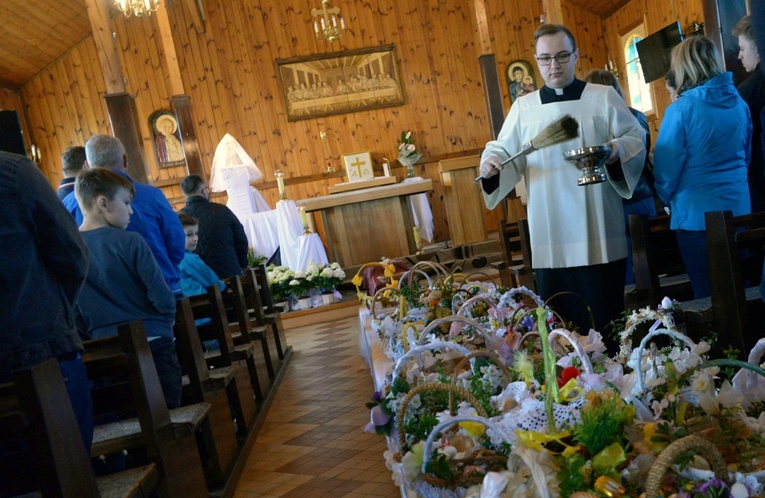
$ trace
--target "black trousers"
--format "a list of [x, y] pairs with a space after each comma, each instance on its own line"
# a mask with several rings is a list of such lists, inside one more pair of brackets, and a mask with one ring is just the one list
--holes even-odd
[[617, 338], [609, 338], [610, 327], [607, 331], [606, 326], [613, 320], [619, 318], [624, 309], [624, 295], [626, 258], [604, 264], [569, 268], [535, 269], [538, 294], [545, 300], [558, 293], [567, 291], [575, 293], [582, 299], [569, 295], [562, 295], [555, 298], [549, 303], [550, 307], [564, 318], [579, 327], [579, 333], [586, 335], [590, 328], [590, 318], [586, 306], [591, 306], [596, 331], [601, 333], [608, 348], [608, 354], [612, 355], [618, 352]]

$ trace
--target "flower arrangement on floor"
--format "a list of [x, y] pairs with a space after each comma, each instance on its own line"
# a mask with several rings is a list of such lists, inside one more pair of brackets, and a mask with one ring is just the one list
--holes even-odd
[[268, 258], [263, 255], [256, 255], [253, 247], [249, 245], [246, 257], [248, 267], [252, 268], [256, 268], [262, 264], [267, 262]]
[[[392, 363], [386, 383], [369, 404], [370, 422], [365, 429], [390, 436], [386, 462], [396, 481], [426, 497], [575, 497], [624, 496], [673, 497], [762, 496], [765, 473], [765, 372], [758, 364], [765, 349], [765, 338], [753, 350], [748, 363], [731, 360], [707, 360], [709, 344], [693, 341], [676, 330], [669, 301], [656, 310], [644, 309], [628, 315], [620, 352], [609, 358], [599, 333], [591, 329], [586, 336], [565, 329], [558, 316], [527, 289], [500, 289], [491, 285], [455, 284], [456, 278], [419, 267], [402, 276], [394, 289], [398, 293], [391, 306], [382, 309], [372, 322]], [[632, 348], [632, 333], [645, 321], [654, 325], [638, 347]], [[668, 335], [672, 345], [664, 347], [649, 346], [653, 338]], [[427, 275], [414, 282], [419, 270]], [[526, 294], [525, 304], [516, 298]]]
[[267, 278], [275, 301], [279, 302], [287, 300], [294, 300], [306, 298], [314, 291], [318, 294], [336, 293], [336, 286], [340, 284], [346, 276], [338, 262], [320, 266], [315, 263], [309, 264], [305, 271], [295, 272], [284, 266], [276, 266], [272, 265], [268, 267]]
[[421, 155], [416, 149], [411, 131], [402, 132], [402, 131], [398, 147], [398, 159], [401, 164], [405, 166], [408, 178], [416, 176], [413, 166], [421, 156]]

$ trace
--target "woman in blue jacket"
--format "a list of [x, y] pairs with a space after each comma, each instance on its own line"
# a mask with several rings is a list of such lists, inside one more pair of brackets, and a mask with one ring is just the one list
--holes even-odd
[[733, 85], [731, 73], [724, 71], [717, 49], [709, 38], [702, 36], [691, 36], [673, 49], [671, 67], [675, 74], [679, 98], [667, 108], [655, 146], [654, 161], [655, 188], [659, 197], [671, 210], [671, 228], [676, 231], [679, 246], [696, 298], [710, 296], [710, 286], [705, 229], [705, 212], [729, 210], [736, 216], [750, 214], [750, 199], [747, 178], [747, 171], [751, 153], [752, 123], [748, 108]]

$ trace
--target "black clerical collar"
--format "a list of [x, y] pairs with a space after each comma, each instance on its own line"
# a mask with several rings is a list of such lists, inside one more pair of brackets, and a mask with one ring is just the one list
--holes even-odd
[[543, 104], [565, 101], [578, 100], [580, 99], [587, 82], [575, 79], [572, 83], [562, 89], [562, 94], [557, 94], [555, 89], [551, 88], [546, 85], [540, 90], [540, 97]]

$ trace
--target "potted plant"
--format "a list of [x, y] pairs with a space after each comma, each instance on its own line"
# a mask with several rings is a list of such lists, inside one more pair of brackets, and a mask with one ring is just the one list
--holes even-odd
[[323, 304], [330, 304], [342, 298], [336, 290], [336, 286], [340, 284], [345, 277], [345, 274], [343, 270], [337, 262], [333, 262], [332, 264], [324, 266], [321, 270], [318, 277], [320, 291], [322, 296]]

